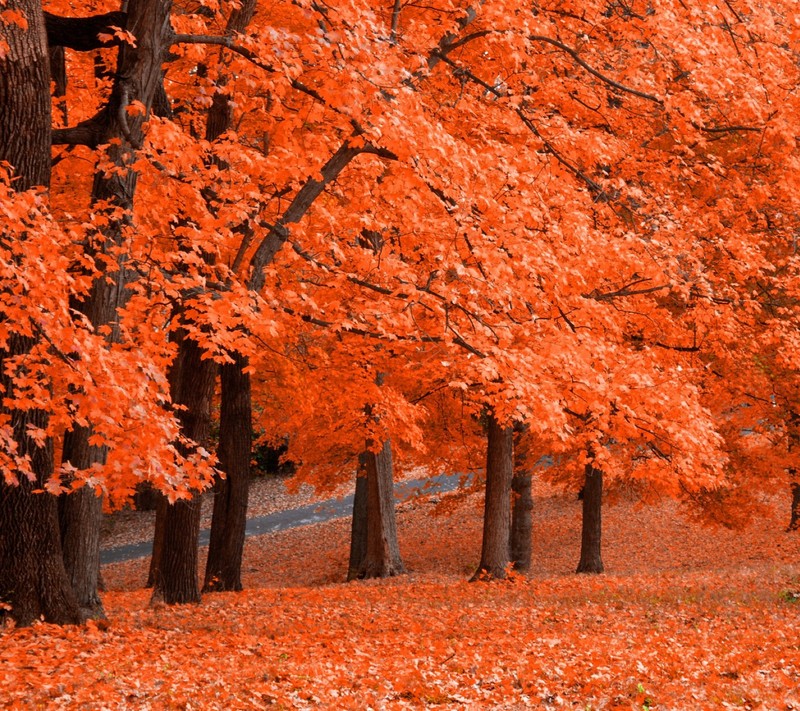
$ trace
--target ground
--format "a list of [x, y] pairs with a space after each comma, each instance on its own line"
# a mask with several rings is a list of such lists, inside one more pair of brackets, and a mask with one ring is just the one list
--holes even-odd
[[199, 605], [150, 608], [148, 592], [141, 587], [146, 576], [146, 560], [106, 567], [108, 623], [62, 628], [46, 625], [0, 631], [0, 697], [9, 708], [163, 709], [258, 709], [262, 708], [389, 709], [447, 708], [476, 709], [800, 709], [800, 534], [785, 532], [788, 496], [770, 499], [762, 516], [743, 532], [710, 527], [692, 521], [671, 501], [643, 507], [624, 497], [605, 509], [604, 559], [608, 573], [599, 577], [573, 575], [578, 556], [580, 501], [538, 486], [535, 507], [533, 576], [502, 583], [466, 583], [479, 558], [481, 516], [480, 495], [408, 502], [401, 507], [398, 524], [408, 575], [385, 581], [344, 583], [349, 521], [341, 520], [247, 540], [244, 593], [207, 595]]

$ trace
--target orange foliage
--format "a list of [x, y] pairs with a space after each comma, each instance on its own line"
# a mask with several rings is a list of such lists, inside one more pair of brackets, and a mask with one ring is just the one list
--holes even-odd
[[[97, 444], [109, 446], [109, 463], [75, 476], [122, 500], [143, 477], [176, 497], [210, 482], [214, 458], [201, 449], [190, 462], [177, 455], [178, 431], [166, 384], [177, 310], [189, 335], [221, 363], [242, 352], [257, 374], [259, 425], [268, 439], [290, 438], [291, 457], [305, 466], [300, 475], [326, 488], [349, 476], [365, 439], [393, 439], [401, 466], [475, 469], [482, 410], [528, 425], [540, 451], [558, 456], [550, 478], [575, 488], [588, 452], [613, 483], [700, 501], [726, 486], [740, 495], [772, 488], [796, 459], [789, 422], [798, 409], [797, 183], [798, 37], [792, 0], [724, 4], [568, 2], [397, 5], [394, 10], [361, 1], [328, 5], [303, 0], [260, 5], [246, 33], [223, 41], [218, 35], [237, 3], [176, 3], [172, 9], [173, 42], [163, 81], [170, 109], [146, 116], [146, 143], [129, 159], [141, 178], [121, 249], [94, 262], [84, 251], [105, 224], [120, 218], [109, 205], [88, 203], [92, 172], [121, 170], [108, 160], [108, 147], [56, 146], [49, 211], [43, 196], [0, 194], [8, 234], [29, 232], [23, 255], [4, 254], [1, 341], [12, 329], [43, 334], [5, 406], [47, 410], [51, 436], [90, 421]], [[69, 299], [85, 295], [93, 279], [124, 257], [133, 295], [119, 314], [120, 342], [105, 348], [103, 334], [70, 317]], [[113, 66], [115, 48], [67, 53], [66, 123], [72, 126], [95, 115], [108, 98], [111, 79], [98, 66]], [[8, 482], [28, 473], [5, 423], [0, 423], [0, 467]], [[213, 141], [203, 138], [208, 109], [223, 96], [230, 99], [234, 126]], [[333, 180], [324, 171], [343, 145], [353, 153]], [[46, 9], [72, 15], [75, 4], [51, 0]], [[110, 9], [82, 2], [79, 15]], [[373, 385], [378, 372], [388, 374], [384, 388]], [[298, 208], [320, 182], [325, 189]], [[364, 416], [365, 404], [375, 406], [378, 418]]]

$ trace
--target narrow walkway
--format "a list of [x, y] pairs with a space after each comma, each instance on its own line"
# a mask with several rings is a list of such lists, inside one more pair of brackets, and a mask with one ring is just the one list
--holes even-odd
[[[351, 494], [343, 498], [331, 499], [321, 502], [253, 518], [247, 521], [246, 537], [261, 535], [351, 516], [354, 496]], [[452, 491], [458, 488], [462, 476], [458, 474], [449, 474], [400, 482], [395, 485], [395, 498], [400, 502], [405, 502], [415, 497]], [[152, 552], [152, 540], [103, 550], [100, 556], [102, 566], [150, 556]], [[200, 546], [208, 546], [211, 529], [203, 529], [200, 533]]]

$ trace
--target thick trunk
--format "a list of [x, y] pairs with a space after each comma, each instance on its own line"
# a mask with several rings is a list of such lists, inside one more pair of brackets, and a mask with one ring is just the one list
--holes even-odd
[[[59, 536], [57, 498], [41, 491], [53, 471], [53, 449], [51, 439], [43, 446], [39, 446], [25, 434], [28, 426], [46, 427], [46, 415], [39, 411], [11, 411], [11, 421], [20, 455], [29, 455], [36, 480], [32, 482], [22, 475], [17, 486], [9, 486], [0, 475], [0, 602], [10, 606], [10, 615], [19, 625], [27, 625], [40, 618], [57, 624], [78, 623], [83, 618], [64, 567]], [[21, 343], [21, 339], [12, 338], [11, 353], [23, 352], [27, 344]], [[2, 376], [4, 392], [9, 392], [10, 383], [7, 376]], [[0, 367], [5, 366], [5, 359], [1, 359]]]
[[583, 489], [582, 510], [582, 531], [580, 560], [576, 572], [581, 573], [602, 573], [604, 569], [601, 555], [602, 511], [603, 471], [587, 463], [585, 470], [585, 481]]
[[[162, 600], [168, 604], [176, 604], [200, 601], [198, 582], [198, 547], [200, 523], [200, 496], [198, 492], [190, 498], [167, 505], [164, 520], [163, 544], [157, 574], [154, 579], [153, 600]], [[172, 402], [183, 407], [178, 413], [182, 434], [200, 446], [207, 446], [210, 433], [211, 417], [211, 404], [218, 365], [213, 360], [202, 358], [203, 351], [195, 341], [184, 336], [179, 336], [179, 350], [171, 371]]]
[[5, 54], [0, 56], [0, 162], [6, 162], [12, 167], [15, 179], [14, 188], [20, 191], [36, 186], [49, 186], [51, 161], [50, 155], [51, 123], [49, 56], [47, 48], [41, 4], [32, 0], [10, 0], [4, 7], [6, 11], [20, 11], [27, 20], [28, 31], [24, 30], [12, 21], [0, 22], [0, 38], [9, 46]]
[[[74, 492], [61, 496], [59, 502], [59, 514], [61, 533], [61, 542], [65, 568], [82, 611], [88, 617], [104, 617], [104, 612], [99, 594], [100, 584], [100, 532], [102, 520], [102, 498], [91, 487], [84, 487]], [[64, 461], [68, 461], [78, 468], [86, 468], [93, 461], [103, 461], [90, 456], [87, 439], [75, 431], [65, 434], [64, 449]], [[74, 447], [76, 443], [85, 449], [83, 453], [76, 451]], [[89, 458], [89, 464], [84, 458], [84, 454]]]
[[138, 483], [133, 498], [133, 506], [136, 511], [155, 511], [158, 507], [160, 494], [156, 488], [148, 481]]
[[513, 475], [513, 428], [509, 426], [502, 426], [491, 413], [488, 419], [488, 431], [484, 520], [481, 559], [479, 566], [472, 578], [473, 581], [489, 578], [506, 578], [510, 562], [511, 490]]
[[521, 425], [515, 424], [513, 440], [514, 454], [514, 473], [512, 481], [512, 495], [513, 499], [511, 529], [511, 560], [514, 570], [526, 574], [530, 572], [532, 551], [532, 513], [533, 509], [532, 488], [532, 476], [530, 464], [529, 438], [526, 434], [528, 427]]
[[226, 476], [216, 481], [214, 491], [215, 496], [209, 549], [204, 581], [204, 591], [238, 591], [242, 589], [241, 570], [246, 528], [252, 440], [250, 375], [243, 370], [248, 366], [247, 358], [237, 355], [234, 363], [224, 365], [221, 370], [221, 391], [219, 448], [218, 452], [219, 466]]
[[[17, 485], [10, 485], [0, 472], [0, 602], [17, 624], [26, 625], [40, 618], [56, 623], [77, 623], [81, 621], [81, 613], [64, 569], [60, 543], [56, 498], [40, 492], [53, 472], [53, 442], [49, 439], [40, 445], [30, 439], [28, 426], [46, 430], [48, 423], [47, 413], [36, 410], [20, 411], [3, 407], [3, 413], [8, 416], [19, 456], [28, 456], [35, 480], [31, 481], [19, 473]], [[26, 30], [13, 22], [0, 22], [0, 37], [7, 50], [0, 55], [0, 163], [9, 163], [13, 172], [15, 190], [26, 190], [34, 186], [49, 187], [51, 120], [49, 62], [41, 4], [30, 0], [9, 0], [4, 9], [21, 12], [27, 23]], [[12, 333], [6, 350], [0, 352], [0, 381], [4, 397], [13, 398], [12, 380], [5, 372], [9, 358], [27, 353], [35, 343]]]
[[532, 474], [529, 470], [515, 471], [512, 481], [513, 502], [511, 532], [511, 560], [514, 570], [526, 574], [530, 572], [532, 552], [532, 514], [533, 510], [532, 487]]
[[[41, 480], [34, 483], [24, 478], [18, 486], [9, 486], [0, 481], [0, 602], [10, 606], [10, 615], [18, 625], [27, 625], [41, 618], [48, 622], [59, 624], [79, 623], [83, 618], [64, 568], [58, 531], [57, 499], [49, 494], [36, 494], [32, 491], [41, 487]], [[0, 620], [3, 613], [0, 608]]]
[[396, 528], [391, 443], [387, 440], [379, 452], [371, 451], [372, 442], [368, 440], [365, 461], [367, 488], [367, 540], [366, 553], [358, 571], [358, 578], [388, 577], [404, 573], [405, 569], [400, 554]]
[[351, 531], [350, 552], [347, 577], [347, 582], [358, 578], [359, 571], [366, 558], [367, 542], [367, 499], [366, 454], [362, 453], [359, 458], [359, 466], [356, 478], [351, 525]]
[[152, 598], [154, 602], [162, 601], [168, 604], [179, 604], [200, 602], [200, 592], [198, 584], [198, 550], [201, 510], [201, 497], [196, 495], [168, 505], [164, 519], [164, 529], [163, 546], [159, 569], [155, 579]]
[[168, 501], [167, 497], [159, 493], [156, 505], [156, 511], [154, 531], [153, 545], [149, 569], [148, 577], [145, 587], [150, 588], [156, 588], [160, 577], [161, 562], [163, 558], [164, 541], [165, 521], [167, 513]]

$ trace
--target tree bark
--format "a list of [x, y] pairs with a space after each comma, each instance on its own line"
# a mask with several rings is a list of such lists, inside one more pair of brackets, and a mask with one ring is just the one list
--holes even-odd
[[[33, 482], [21, 475], [18, 486], [9, 486], [0, 476], [0, 602], [10, 605], [10, 615], [18, 625], [27, 625], [41, 618], [48, 622], [59, 624], [80, 623], [82, 615], [64, 567], [59, 536], [57, 509], [57, 499], [48, 493], [33, 493], [41, 489], [53, 470], [53, 453], [52, 440], [41, 448], [24, 435], [28, 424], [41, 427], [46, 423], [44, 414], [38, 411], [24, 413], [15, 410], [11, 415], [15, 438], [23, 454], [29, 455], [37, 480]], [[4, 376], [3, 383], [7, 391], [8, 383]]]
[[513, 500], [511, 530], [511, 560], [514, 570], [524, 574], [530, 573], [532, 550], [532, 513], [533, 509], [532, 488], [532, 473], [530, 467], [529, 444], [526, 437], [527, 427], [514, 424], [514, 473], [512, 481], [512, 496]]
[[[787, 532], [795, 531], [800, 529], [800, 471], [795, 467], [790, 467], [787, 469], [791, 494], [790, 515], [790, 521], [787, 528]], [[787, 426], [788, 434], [788, 450], [790, 454], [794, 456], [798, 450], [800, 443], [800, 414], [793, 409], [789, 409]]]
[[[48, 414], [39, 410], [16, 410], [3, 405], [2, 412], [9, 417], [18, 456], [29, 456], [34, 482], [20, 473], [18, 485], [11, 485], [0, 472], [0, 601], [11, 608], [7, 612], [21, 626], [40, 618], [56, 623], [79, 623], [82, 617], [64, 568], [60, 544], [56, 497], [40, 492], [53, 473], [53, 443], [49, 438], [41, 446], [28, 436], [28, 426], [44, 429], [48, 426]], [[8, 47], [6, 53], [0, 56], [0, 161], [11, 165], [14, 189], [21, 191], [37, 186], [48, 188], [50, 181], [50, 151], [51, 119], [49, 59], [41, 4], [32, 0], [9, 0], [5, 7], [22, 13], [27, 20], [27, 30], [12, 22], [0, 23], [0, 37]], [[7, 348], [0, 352], [0, 381], [4, 398], [13, 398], [13, 383], [6, 371], [9, 359], [29, 352], [36, 341], [11, 332]], [[4, 231], [0, 224], [0, 238]]]
[[791, 502], [791, 511], [790, 522], [787, 531], [795, 531], [800, 529], [800, 482], [796, 481], [792, 481], [790, 484], [791, 493], [792, 497]]
[[365, 462], [367, 489], [367, 538], [366, 553], [356, 576], [361, 579], [393, 576], [406, 572], [400, 554], [396, 528], [395, 503], [393, 488], [393, 466], [390, 440], [385, 441], [379, 452], [371, 451], [372, 441], [368, 440], [365, 455]]
[[[198, 584], [198, 551], [201, 505], [200, 494], [196, 493], [189, 498], [167, 505], [164, 517], [163, 542], [157, 574], [154, 579], [153, 600], [173, 604], [196, 602], [200, 600], [200, 592]], [[203, 351], [197, 342], [180, 333], [179, 337], [179, 349], [170, 374], [172, 402], [185, 408], [177, 412], [183, 435], [198, 446], [207, 446], [211, 427], [211, 403], [218, 365], [210, 358], [202, 359]], [[187, 455], [186, 445], [180, 445], [183, 454]]]
[[[102, 497], [91, 487], [84, 487], [59, 498], [59, 517], [61, 533], [61, 544], [65, 568], [83, 615], [89, 618], [101, 618], [105, 616], [99, 593], [100, 585], [100, 534], [102, 519]], [[88, 452], [78, 454], [75, 449], [75, 440], [79, 439], [78, 446], [87, 445], [86, 437], [73, 431], [65, 434], [63, 459], [82, 469], [86, 464], [85, 456], [92, 457]], [[93, 458], [87, 461], [101, 461]]]
[[156, 509], [153, 544], [147, 581], [145, 587], [150, 588], [154, 588], [159, 585], [161, 565], [163, 557], [164, 541], [165, 521], [167, 512], [167, 508], [169, 504], [166, 496], [159, 493]]
[[513, 428], [509, 426], [502, 426], [490, 412], [488, 423], [485, 507], [481, 559], [477, 570], [471, 580], [474, 581], [489, 578], [503, 579], [507, 577], [507, 572], [510, 562], [511, 498], [511, 488], [513, 476]]
[[583, 489], [582, 510], [582, 531], [580, 559], [576, 573], [604, 573], [604, 568], [601, 553], [603, 472], [587, 462], [585, 470], [585, 481]]
[[203, 591], [238, 591], [242, 589], [241, 570], [246, 528], [252, 443], [250, 375], [243, 371], [245, 359], [239, 355], [233, 363], [222, 365], [221, 372], [220, 441], [218, 455], [220, 468], [225, 474], [225, 478], [217, 478], [214, 490], [214, 505], [210, 540]]
[[366, 557], [367, 543], [367, 493], [366, 456], [363, 452], [359, 457], [359, 464], [356, 478], [351, 525], [351, 531], [350, 552], [347, 577], [348, 582], [357, 579], [359, 571]]

